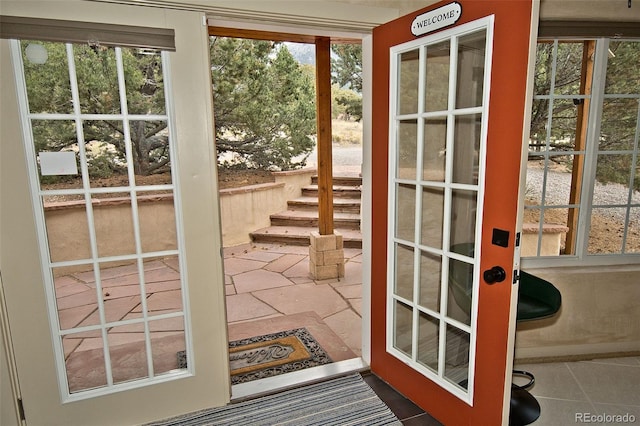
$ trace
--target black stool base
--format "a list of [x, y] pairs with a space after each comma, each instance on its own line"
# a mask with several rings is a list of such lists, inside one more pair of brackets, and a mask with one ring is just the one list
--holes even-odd
[[509, 422], [509, 426], [523, 426], [532, 423], [539, 418], [541, 411], [540, 405], [533, 395], [531, 395], [525, 388], [512, 384]]

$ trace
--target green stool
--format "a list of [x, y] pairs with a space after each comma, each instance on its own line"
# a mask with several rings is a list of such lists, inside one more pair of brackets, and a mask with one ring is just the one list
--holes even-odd
[[[547, 281], [521, 270], [516, 319], [519, 322], [537, 320], [553, 316], [559, 311], [561, 304], [561, 295], [557, 288]], [[528, 390], [536, 382], [532, 373], [520, 370], [514, 370], [513, 375], [529, 377], [529, 382], [521, 387], [512, 383], [509, 424], [511, 426], [522, 426], [527, 425], [537, 420], [540, 415], [540, 405], [534, 396], [530, 394]]]
[[[547, 281], [523, 271], [520, 271], [520, 280], [516, 318], [517, 322], [537, 320], [553, 316], [559, 311], [561, 304], [561, 295], [557, 288]], [[523, 426], [534, 422], [540, 415], [540, 405], [533, 395], [527, 390], [536, 382], [534, 376], [529, 372], [514, 369], [513, 375], [527, 377], [530, 381], [522, 387], [512, 383], [511, 396], [509, 426]], [[473, 267], [461, 262], [455, 262], [450, 265], [449, 278], [450, 289], [456, 304], [465, 312], [471, 312], [471, 298], [473, 278]], [[463, 243], [451, 246], [451, 251], [464, 255], [474, 257], [474, 243]]]

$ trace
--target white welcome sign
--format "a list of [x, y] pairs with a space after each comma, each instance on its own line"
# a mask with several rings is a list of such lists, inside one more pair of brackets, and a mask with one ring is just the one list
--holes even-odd
[[462, 7], [458, 2], [454, 2], [417, 16], [413, 21], [411, 27], [411, 31], [413, 35], [418, 36], [426, 34], [454, 24], [458, 21], [462, 13]]

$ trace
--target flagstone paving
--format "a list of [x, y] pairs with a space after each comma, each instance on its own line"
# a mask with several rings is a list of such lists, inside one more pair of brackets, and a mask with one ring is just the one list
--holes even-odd
[[[361, 249], [345, 249], [345, 277], [339, 279], [313, 280], [309, 274], [308, 247], [253, 243], [225, 249], [225, 279], [227, 294], [227, 313], [230, 326], [237, 322], [297, 314], [304, 312], [315, 312], [349, 347], [357, 355], [361, 355], [362, 266]], [[254, 267], [258, 264], [242, 262], [266, 262], [258, 268], [247, 271], [239, 272], [236, 265], [243, 264]], [[250, 312], [254, 312], [252, 318], [248, 318]]]
[[[345, 278], [314, 281], [309, 274], [308, 247], [253, 243], [224, 249], [224, 279], [230, 340], [234, 331], [249, 334], [262, 335], [265, 327], [273, 332], [278, 327], [313, 326], [314, 336], [319, 342], [326, 341], [343, 359], [361, 354], [362, 271], [361, 249], [345, 249]], [[55, 287], [59, 319], [62, 330], [100, 324], [95, 277], [93, 272], [79, 272], [55, 278]], [[103, 385], [105, 380], [104, 370], [103, 341], [100, 330], [88, 330], [62, 337], [71, 391]], [[100, 273], [105, 320], [111, 322], [140, 318], [142, 314], [142, 302], [139, 295], [138, 270], [136, 265], [125, 265], [101, 269]], [[154, 315], [182, 311], [179, 269], [177, 259], [167, 258], [145, 262], [144, 267], [147, 311]], [[128, 379], [145, 376], [147, 370], [144, 352], [144, 328], [142, 324], [128, 324], [108, 329], [108, 335], [115, 382]], [[151, 322], [150, 326], [154, 371], [168, 371], [175, 367], [176, 351], [184, 349], [183, 324], [181, 316]], [[326, 330], [327, 336], [317, 336]], [[118, 365], [126, 359], [127, 365]]]

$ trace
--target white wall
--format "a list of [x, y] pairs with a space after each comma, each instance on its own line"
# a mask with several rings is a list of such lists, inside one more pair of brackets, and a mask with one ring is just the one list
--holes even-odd
[[[640, 21], [640, 1], [632, 0], [632, 7], [628, 9], [627, 0], [540, 0], [540, 19], [592, 20], [597, 21]], [[432, 0], [337, 0], [341, 2], [361, 5], [368, 4], [383, 8], [396, 8], [401, 16], [437, 2]]]
[[526, 322], [517, 325], [516, 344], [516, 358], [583, 357], [640, 352], [640, 311], [637, 304], [640, 299], [640, 265], [587, 268], [565, 268], [527, 269], [527, 271], [547, 280], [557, 287], [562, 296], [562, 304], [560, 312], [548, 319]]
[[574, 20], [603, 21], [640, 21], [640, 1], [636, 0], [632, 0], [632, 7], [628, 8], [627, 0], [542, 0], [541, 3], [540, 15], [541, 19]]

